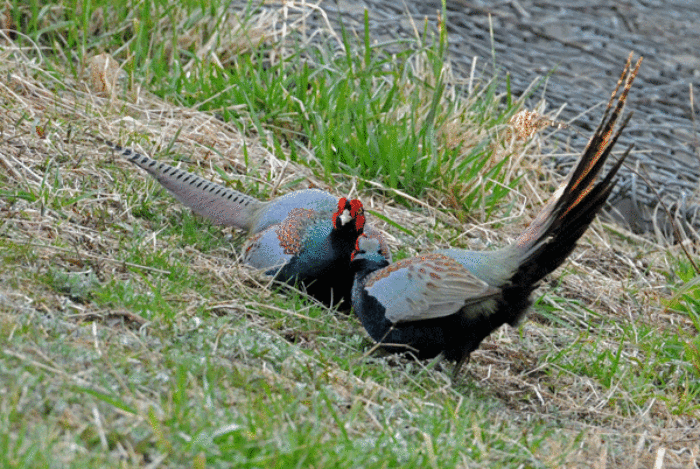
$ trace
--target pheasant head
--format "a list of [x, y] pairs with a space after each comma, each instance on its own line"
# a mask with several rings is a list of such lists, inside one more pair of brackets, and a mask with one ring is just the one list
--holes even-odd
[[357, 239], [354, 250], [351, 255], [351, 271], [356, 272], [367, 269], [368, 271], [375, 270], [389, 265], [390, 258], [386, 249], [382, 244], [381, 238], [372, 237], [362, 234]]
[[359, 235], [363, 233], [365, 222], [365, 217], [362, 203], [357, 199], [350, 200], [344, 197], [339, 199], [337, 210], [334, 214], [332, 219], [333, 223], [333, 228], [336, 230], [347, 230]]

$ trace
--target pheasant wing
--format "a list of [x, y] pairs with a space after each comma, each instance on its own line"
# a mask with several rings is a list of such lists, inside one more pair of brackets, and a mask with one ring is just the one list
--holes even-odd
[[296, 256], [306, 250], [322, 252], [328, 249], [326, 241], [331, 229], [329, 223], [318, 223], [322, 219], [315, 210], [296, 208], [289, 211], [289, 216], [280, 223], [272, 225], [250, 238], [244, 247], [243, 259], [247, 264], [260, 269], [272, 269], [276, 271], [287, 264]]
[[243, 248], [243, 261], [247, 264], [258, 269], [265, 270], [267, 274], [274, 275], [278, 270], [289, 262], [294, 255], [280, 243], [277, 232], [279, 225], [273, 225], [250, 238], [245, 244]]
[[402, 260], [372, 274], [365, 285], [368, 294], [374, 297], [384, 306], [387, 319], [394, 323], [425, 320], [447, 316], [456, 313], [465, 306], [477, 304], [495, 297], [500, 293], [500, 289], [492, 286], [475, 276], [456, 261], [443, 255], [434, 253]]

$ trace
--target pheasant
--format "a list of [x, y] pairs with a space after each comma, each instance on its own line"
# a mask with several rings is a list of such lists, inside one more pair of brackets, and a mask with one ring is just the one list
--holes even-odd
[[279, 282], [305, 287], [307, 293], [325, 304], [332, 305], [345, 301], [348, 306], [353, 277], [349, 269], [350, 257], [359, 235], [364, 233], [378, 241], [386, 258], [391, 258], [387, 244], [379, 232], [364, 224], [366, 220], [362, 203], [356, 199], [338, 198], [325, 191], [314, 189], [298, 190], [265, 202], [166, 164], [158, 162], [128, 148], [99, 139], [151, 175], [179, 201], [215, 224], [235, 227], [253, 235], [243, 246], [243, 261], [273, 277]]
[[[412, 352], [418, 359], [440, 356], [456, 363], [452, 376], [456, 377], [462, 365], [488, 334], [505, 323], [516, 325], [531, 304], [531, 294], [541, 280], [563, 263], [603, 206], [616, 182], [615, 176], [631, 149], [627, 149], [600, 182], [595, 182], [631, 114], [624, 119], [616, 133], [612, 135], [641, 62], [630, 72], [631, 56], [611, 97], [601, 122], [572, 172], [533, 221], [512, 245], [493, 251], [474, 251], [448, 249], [401, 260], [391, 265], [381, 254], [381, 245], [368, 237], [360, 237], [351, 258], [351, 270], [356, 273], [351, 299], [354, 311], [370, 336], [390, 352]], [[624, 90], [611, 113], [614, 98], [626, 75]]]

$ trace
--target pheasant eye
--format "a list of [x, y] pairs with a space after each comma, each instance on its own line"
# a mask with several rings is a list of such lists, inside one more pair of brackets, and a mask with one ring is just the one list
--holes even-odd
[[350, 208], [351, 216], [356, 217], [354, 216], [362, 215], [364, 212], [362, 203], [358, 200], [354, 199], [349, 202]]
[[350, 210], [350, 216], [354, 219], [355, 223], [355, 229], [360, 232], [364, 229], [365, 221], [364, 211], [362, 203], [358, 199], [354, 199], [349, 202]]

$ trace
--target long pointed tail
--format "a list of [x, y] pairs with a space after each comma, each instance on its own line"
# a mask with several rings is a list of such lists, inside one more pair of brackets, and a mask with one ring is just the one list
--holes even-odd
[[176, 199], [199, 215], [204, 217], [219, 225], [232, 226], [245, 230], [250, 231], [254, 222], [254, 216], [256, 211], [262, 204], [258, 199], [225, 187], [196, 175], [154, 160], [128, 148], [124, 148], [107, 140], [95, 137], [147, 172], [172, 194]]
[[[631, 69], [632, 54], [630, 54], [625, 67], [604, 113], [601, 123], [589, 141], [578, 163], [567, 179], [515, 243], [516, 247], [522, 254], [519, 266], [511, 279], [511, 285], [532, 286], [563, 263], [578, 241], [605, 203], [616, 182], [615, 176], [632, 147], [628, 148], [599, 184], [594, 184], [618, 138], [630, 119], [631, 113], [623, 121], [613, 136], [614, 129], [621, 115], [633, 81], [637, 74], [642, 58], [637, 61], [635, 67]], [[615, 97], [623, 80], [625, 84], [617, 103], [613, 108]]]

